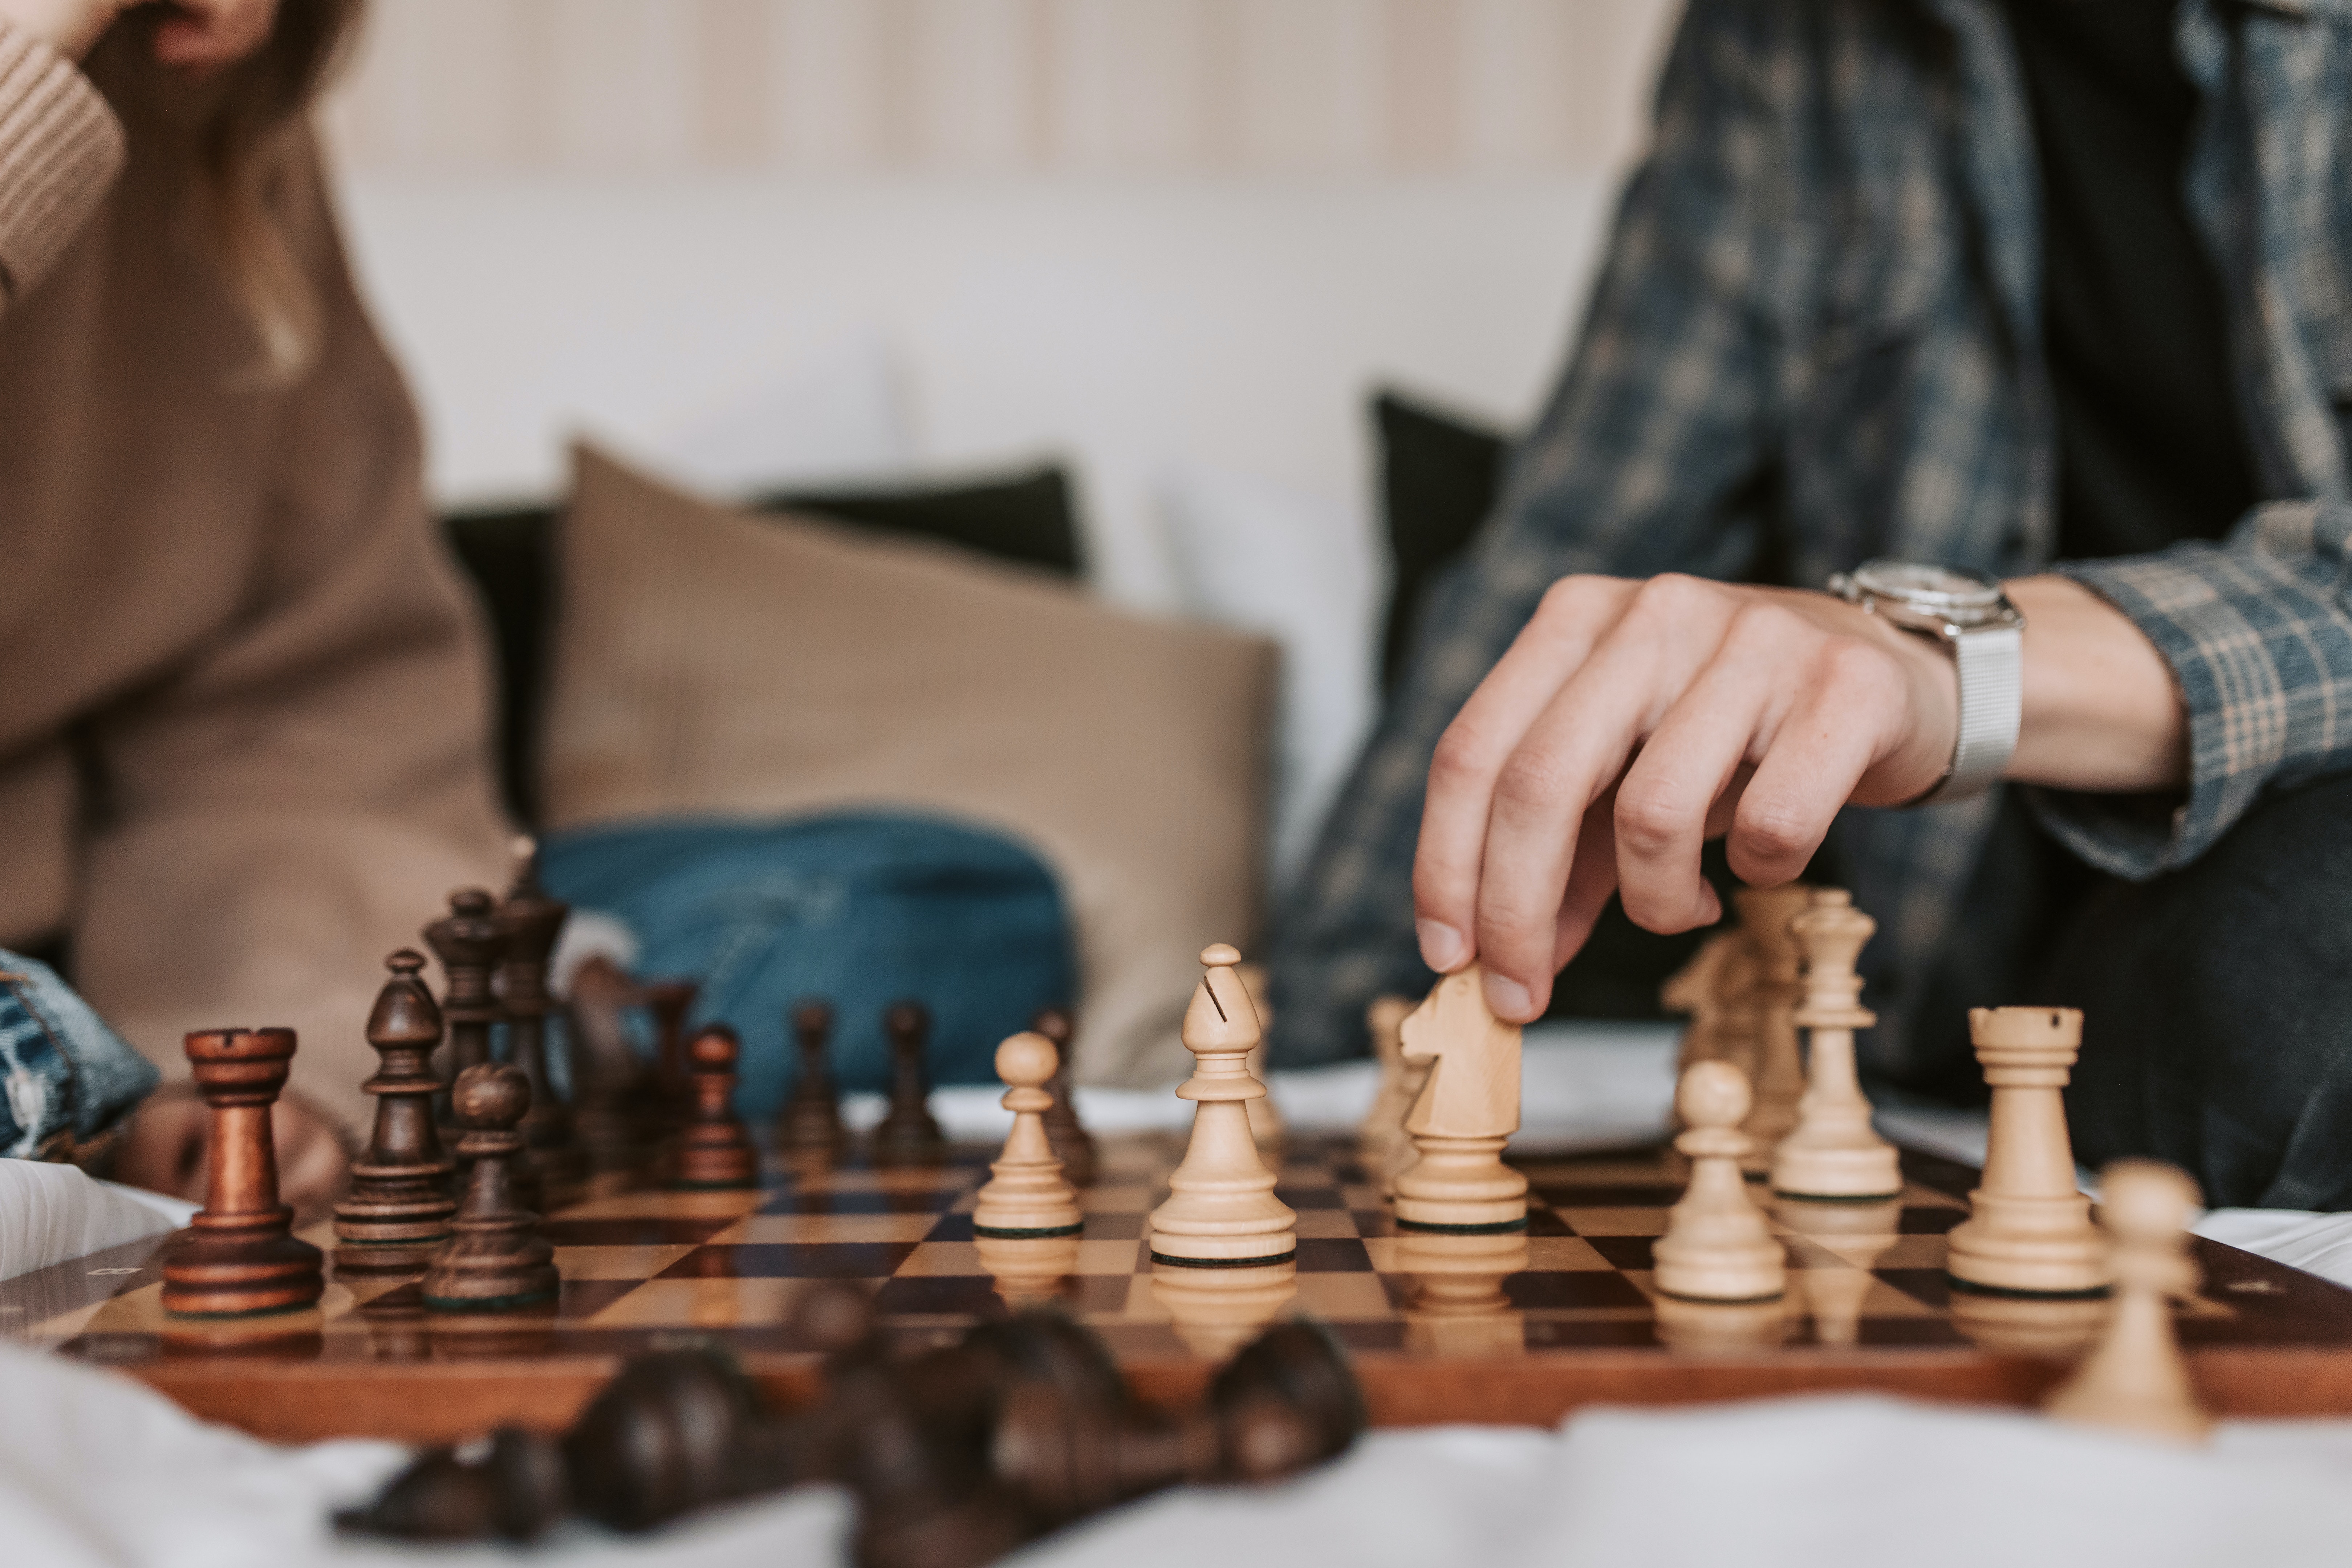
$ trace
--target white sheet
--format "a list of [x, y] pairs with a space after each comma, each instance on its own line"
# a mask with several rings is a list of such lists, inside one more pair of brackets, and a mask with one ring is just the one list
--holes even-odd
[[138, 1189], [94, 1180], [75, 1166], [0, 1158], [0, 1280], [148, 1237], [161, 1235], [184, 1225], [196, 1205]]

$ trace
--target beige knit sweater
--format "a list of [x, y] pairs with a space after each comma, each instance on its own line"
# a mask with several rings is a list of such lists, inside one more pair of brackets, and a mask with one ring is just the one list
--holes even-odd
[[256, 390], [258, 343], [231, 297], [199, 219], [191, 131], [205, 87], [147, 63], [118, 32], [81, 68], [0, 24], [0, 946], [70, 933], [76, 977], [89, 1000], [169, 1074], [185, 1071], [178, 1041], [192, 1027], [285, 1024], [300, 1033], [293, 1084], [358, 1126], [372, 1061], [362, 1030], [389, 950], [411, 943], [453, 887], [502, 878], [505, 854], [486, 760], [486, 656], [469, 603], [427, 530], [417, 424], [401, 381], [358, 301], [311, 157], [281, 204], [323, 311], [322, 353], [297, 384]]

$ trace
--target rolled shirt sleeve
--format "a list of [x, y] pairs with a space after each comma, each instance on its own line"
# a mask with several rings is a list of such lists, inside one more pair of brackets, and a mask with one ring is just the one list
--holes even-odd
[[76, 65], [23, 29], [0, 21], [0, 309], [37, 284], [93, 215], [125, 160], [124, 136], [121, 124], [100, 93]]

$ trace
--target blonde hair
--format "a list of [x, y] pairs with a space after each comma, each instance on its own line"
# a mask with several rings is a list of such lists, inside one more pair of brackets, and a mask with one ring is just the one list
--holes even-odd
[[301, 261], [273, 212], [273, 199], [306, 129], [306, 114], [346, 53], [364, 0], [281, 0], [272, 33], [256, 52], [228, 68], [198, 146], [206, 205], [227, 280], [258, 342], [259, 360], [238, 379], [257, 385], [281, 386], [298, 380], [317, 359], [323, 330], [322, 308]]

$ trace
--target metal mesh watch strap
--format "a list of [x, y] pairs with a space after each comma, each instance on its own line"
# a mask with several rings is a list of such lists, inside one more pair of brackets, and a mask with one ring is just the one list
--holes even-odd
[[2021, 721], [2021, 627], [2011, 624], [1948, 633], [1957, 667], [1959, 696], [1958, 734], [1952, 763], [1945, 779], [1921, 800], [1923, 805], [1961, 800], [1983, 794], [2000, 775], [2015, 748]]

